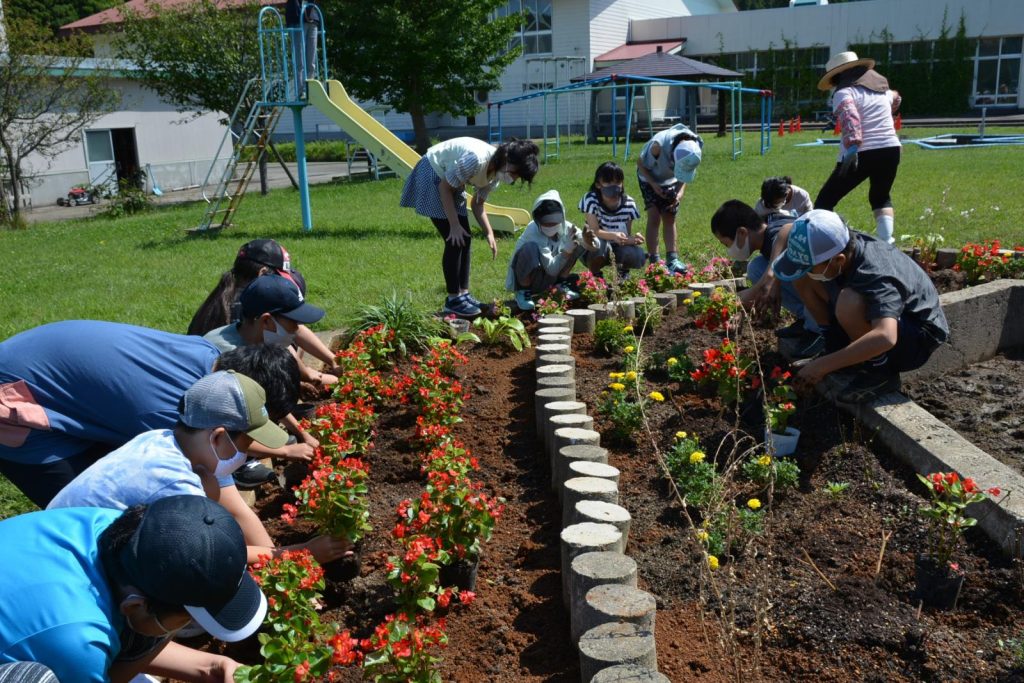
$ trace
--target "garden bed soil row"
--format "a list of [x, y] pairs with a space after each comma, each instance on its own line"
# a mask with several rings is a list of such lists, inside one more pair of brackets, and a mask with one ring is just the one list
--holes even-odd
[[[657, 465], [654, 446], [647, 438], [624, 444], [607, 443], [611, 463], [621, 470], [621, 502], [634, 516], [629, 553], [638, 562], [640, 586], [658, 597], [657, 636], [660, 670], [673, 681], [782, 680], [868, 681], [1009, 680], [1014, 673], [1011, 656], [997, 648], [996, 640], [1015, 638], [1021, 629], [1021, 582], [1013, 567], [991, 551], [980, 535], [969, 534], [970, 548], [960, 559], [969, 574], [956, 612], [918, 611], [912, 600], [914, 555], [923, 550], [924, 527], [915, 514], [922, 500], [908, 491], [913, 475], [869, 449], [871, 438], [813, 394], [801, 399], [794, 423], [803, 430], [797, 458], [802, 470], [800, 489], [777, 499], [762, 558], [725, 561], [720, 572], [731, 572], [739, 624], [750, 632], [753, 616], [745, 606], [761, 585], [768, 587], [770, 604], [763, 646], [741, 637], [732, 657], [721, 648], [714, 618], [701, 612], [700, 551]], [[459, 373], [470, 393], [457, 434], [480, 461], [479, 478], [508, 505], [483, 553], [474, 604], [447, 615], [449, 642], [440, 671], [444, 681], [579, 681], [578, 654], [569, 639], [569, 617], [561, 602], [559, 539], [560, 506], [550, 490], [547, 464], [537, 443], [533, 419], [534, 353], [496, 354], [478, 346]], [[424, 484], [416, 454], [408, 442], [415, 422], [412, 410], [392, 406], [382, 410], [370, 461], [370, 510], [374, 529], [362, 542], [362, 566], [351, 581], [328, 580], [323, 618], [365, 637], [393, 608], [383, 563], [398, 547], [389, 534], [399, 500], [420, 495]], [[708, 451], [734, 428], [712, 397], [653, 382], [670, 400], [650, 407], [651, 427], [665, 449], [678, 429], [698, 433]], [[594, 354], [590, 336], [574, 337], [579, 398], [592, 406], [618, 361]], [[665, 349], [680, 340], [689, 343], [691, 359], [721, 338], [696, 329], [678, 312], [643, 342], [647, 351]], [[256, 509], [279, 544], [302, 541], [314, 532], [308, 524], [287, 525], [278, 519], [291, 492], [265, 487]], [[260, 660], [254, 638], [236, 645], [205, 643], [248, 664]], [[846, 495], [835, 501], [820, 490], [828, 480], [851, 483]], [[801, 558], [804, 549], [838, 589], [834, 593]], [[892, 531], [880, 575], [874, 576], [883, 530]], [[345, 671], [341, 681], [361, 681], [358, 669]], [[751, 433], [760, 417], [755, 408], [747, 418]], [[775, 338], [767, 331], [759, 336], [763, 348]], [[762, 361], [768, 370], [778, 357], [770, 353]]]

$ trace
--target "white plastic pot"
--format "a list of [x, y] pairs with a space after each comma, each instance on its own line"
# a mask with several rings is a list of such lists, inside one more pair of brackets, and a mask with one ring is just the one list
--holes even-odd
[[795, 452], [800, 434], [800, 431], [791, 427], [787, 427], [784, 433], [774, 433], [767, 429], [765, 433], [765, 441], [766, 447], [769, 453], [777, 457], [782, 457], [790, 455]]

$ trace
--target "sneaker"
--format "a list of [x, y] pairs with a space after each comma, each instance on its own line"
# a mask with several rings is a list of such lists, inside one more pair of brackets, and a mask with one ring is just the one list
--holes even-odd
[[233, 476], [237, 488], [244, 490], [250, 490], [255, 489], [266, 483], [276, 483], [278, 479], [276, 472], [272, 469], [267, 467], [257, 460], [250, 460], [235, 472]]
[[466, 294], [462, 295], [469, 303], [479, 308], [484, 304], [467, 292]]
[[860, 404], [872, 401], [886, 394], [900, 391], [901, 386], [899, 374], [891, 371], [865, 366], [860, 369], [850, 382], [837, 393], [836, 402], [847, 404]]
[[467, 294], [446, 299], [442, 312], [445, 314], [452, 314], [462, 317], [474, 317], [480, 315], [481, 311], [479, 306], [472, 303], [467, 299]]
[[562, 294], [566, 301], [575, 301], [580, 298], [580, 294], [568, 284], [564, 283], [560, 283], [555, 286]]
[[806, 333], [795, 342], [796, 349], [793, 353], [793, 357], [797, 359], [813, 359], [825, 353], [826, 347], [824, 336], [816, 333]]
[[689, 266], [677, 258], [672, 258], [666, 265], [670, 272], [676, 274], [685, 275], [689, 272]]
[[528, 290], [516, 290], [515, 295], [515, 302], [520, 311], [524, 311], [525, 312], [535, 310], [535, 304], [531, 298], [530, 291]]
[[803, 336], [808, 332], [805, 326], [805, 319], [798, 318], [797, 320], [789, 325], [775, 330], [775, 335], [780, 338], [798, 338]]

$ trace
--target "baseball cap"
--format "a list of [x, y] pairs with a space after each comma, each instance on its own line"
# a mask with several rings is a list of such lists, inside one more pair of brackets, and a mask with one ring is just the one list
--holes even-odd
[[701, 162], [702, 158], [702, 153], [700, 144], [694, 140], [682, 140], [676, 146], [674, 150], [674, 175], [679, 182], [688, 183], [693, 181], [697, 168]]
[[294, 282], [279, 275], [273, 274], [259, 277], [252, 281], [243, 291], [240, 297], [243, 319], [252, 319], [268, 313], [285, 317], [299, 323], [310, 324], [318, 321], [326, 315], [323, 310], [305, 302], [303, 294]]
[[256, 239], [245, 244], [240, 248], [236, 258], [244, 258], [261, 264], [278, 271], [291, 272], [290, 256], [286, 249], [274, 240], [270, 239]]
[[233, 432], [243, 432], [259, 443], [269, 448], [283, 447], [288, 441], [287, 433], [270, 420], [265, 406], [266, 398], [264, 389], [257, 383], [245, 375], [230, 370], [214, 372], [203, 377], [190, 387], [183, 397], [179, 417], [184, 424], [195, 429], [209, 429], [221, 427]]
[[850, 235], [849, 230], [839, 215], [831, 211], [820, 209], [815, 209], [808, 212], [794, 222], [788, 238], [787, 248], [771, 265], [778, 280], [789, 282], [801, 278], [814, 266], [827, 261], [844, 250], [849, 241]]
[[267, 600], [247, 570], [247, 550], [241, 527], [224, 507], [204, 496], [179, 495], [162, 498], [148, 505], [136, 530], [118, 557], [126, 579], [147, 597], [172, 605], [181, 605], [203, 629], [220, 640], [234, 642], [245, 639], [260, 627], [267, 611]]

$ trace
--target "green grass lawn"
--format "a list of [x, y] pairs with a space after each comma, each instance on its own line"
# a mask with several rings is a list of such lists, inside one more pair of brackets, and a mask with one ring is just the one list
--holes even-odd
[[[390, 292], [408, 293], [423, 310], [439, 310], [444, 291], [440, 268], [441, 243], [430, 221], [398, 206], [402, 180], [340, 183], [310, 188], [315, 230], [308, 234], [301, 232], [298, 194], [290, 189], [246, 197], [231, 229], [213, 237], [189, 238], [184, 231], [200, 221], [202, 205], [165, 207], [138, 216], [116, 220], [98, 218], [32, 225], [23, 231], [0, 231], [0, 270], [3, 274], [0, 339], [50, 321], [81, 318], [105, 319], [182, 332], [241, 244], [256, 237], [271, 237], [285, 244], [309, 282], [309, 300], [329, 311], [319, 329], [337, 327], [363, 303], [374, 303]], [[947, 247], [967, 241], [998, 237], [1008, 244], [1024, 243], [1024, 147], [931, 151], [907, 144], [894, 190], [897, 234], [944, 231]], [[745, 134], [746, 155], [731, 161], [729, 139], [709, 137], [699, 175], [687, 190], [679, 216], [680, 248], [686, 259], [699, 261], [714, 253], [725, 255], [710, 234], [709, 223], [713, 211], [728, 198], [756, 201], [763, 177], [787, 174], [814, 196], [834, 165], [835, 148], [797, 148], [795, 143], [815, 140], [819, 133], [807, 132], [775, 138], [769, 155], [757, 155], [758, 135]], [[575, 207], [592, 180], [595, 167], [611, 158], [611, 145], [562, 144], [562, 158], [545, 163], [531, 187], [501, 188], [490, 197], [494, 203], [529, 208], [538, 193], [558, 188], [573, 220], [581, 219]], [[510, 236], [499, 240], [499, 257], [492, 261], [483, 239], [475, 239], [472, 285], [478, 299], [502, 296], [506, 267], [514, 242]], [[837, 207], [855, 228], [873, 230], [866, 183]], [[625, 146], [619, 145], [619, 160], [626, 168], [626, 192], [640, 200], [635, 174], [636, 144], [628, 163], [620, 160]], [[903, 129], [910, 138], [952, 131]], [[0, 487], [0, 511], [10, 508], [6, 492]], [[634, 228], [643, 231], [643, 217]]]

